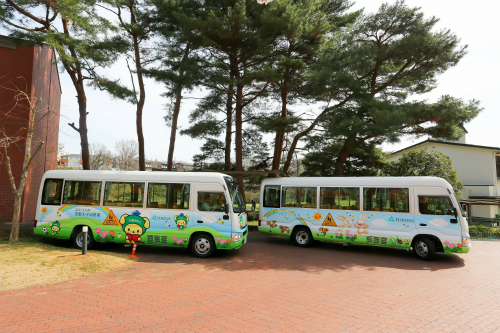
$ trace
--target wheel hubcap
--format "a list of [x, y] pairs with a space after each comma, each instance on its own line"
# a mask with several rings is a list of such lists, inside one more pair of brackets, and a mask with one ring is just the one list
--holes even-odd
[[205, 254], [210, 251], [210, 242], [205, 238], [199, 238], [195, 243], [195, 247], [196, 251], [200, 254]]
[[415, 248], [417, 252], [418, 255], [424, 257], [428, 255], [428, 251], [429, 251], [426, 243], [422, 241], [418, 241]]
[[[84, 232], [80, 232], [77, 236], [76, 238], [76, 242], [78, 246], [78, 247], [82, 248], [83, 246], [84, 236]], [[87, 233], [87, 244], [91, 243], [90, 242], [90, 235], [91, 234]]]
[[298, 231], [296, 235], [296, 240], [299, 244], [303, 245], [307, 243], [309, 238], [309, 236], [306, 231], [300, 230], [302, 231]]

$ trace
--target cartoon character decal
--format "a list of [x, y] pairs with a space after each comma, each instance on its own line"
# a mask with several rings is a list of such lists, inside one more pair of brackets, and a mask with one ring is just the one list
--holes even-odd
[[323, 237], [324, 237], [329, 230], [328, 228], [324, 228], [323, 227], [319, 228], [319, 229], [320, 234], [319, 234], [316, 234], [319, 236], [321, 234]]
[[358, 230], [358, 234], [368, 234], [368, 230], [366, 229], [370, 226], [366, 223], [366, 220], [368, 216], [367, 214], [360, 214], [360, 215], [357, 221], [354, 225], [357, 229]]
[[277, 225], [276, 221], [267, 221], [267, 222], [266, 224], [272, 228], [276, 227]]
[[140, 216], [140, 212], [136, 210], [130, 215], [126, 214], [122, 215], [119, 222], [122, 226], [122, 230], [126, 233], [126, 242], [134, 244], [141, 242], [141, 237], [146, 231], [150, 226], [150, 222], [148, 218]]
[[177, 225], [177, 227], [179, 231], [184, 230], [187, 228], [187, 224], [189, 220], [189, 217], [184, 215], [182, 212], [180, 215], [178, 215], [174, 216], [174, 219]]
[[50, 224], [50, 228], [52, 232], [52, 235], [58, 235], [60, 232], [61, 227], [59, 221], [55, 221], [51, 223]]
[[278, 227], [281, 229], [281, 233], [284, 234], [288, 234], [290, 231], [289, 227], [281, 226]]
[[244, 227], [244, 223], [242, 215], [241, 217], [240, 215], [239, 220], [240, 228], [243, 228]]
[[348, 232], [351, 230], [349, 229], [353, 224], [353, 219], [351, 218], [346, 217], [343, 215], [339, 215], [337, 218], [342, 221], [342, 224], [338, 226], [338, 231], [343, 231]]

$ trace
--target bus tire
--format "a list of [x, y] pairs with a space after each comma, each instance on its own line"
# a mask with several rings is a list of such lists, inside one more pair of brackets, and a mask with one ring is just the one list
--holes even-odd
[[212, 236], [205, 234], [198, 234], [192, 239], [191, 244], [191, 251], [194, 256], [202, 258], [207, 258], [213, 255], [216, 249], [216, 246]]
[[416, 257], [420, 259], [428, 261], [433, 259], [436, 255], [436, 247], [434, 241], [427, 237], [420, 237], [416, 239], [413, 247], [413, 251]]
[[[84, 232], [83, 232], [81, 227], [79, 227], [74, 229], [72, 238], [74, 247], [78, 249], [82, 249], [83, 247], [83, 242]], [[87, 249], [92, 249], [95, 245], [95, 241], [91, 230], [89, 226], [87, 236]]]
[[299, 227], [294, 230], [293, 236], [293, 240], [296, 245], [300, 247], [307, 247], [312, 245], [314, 241], [314, 240], [310, 231], [309, 228], [303, 227]]

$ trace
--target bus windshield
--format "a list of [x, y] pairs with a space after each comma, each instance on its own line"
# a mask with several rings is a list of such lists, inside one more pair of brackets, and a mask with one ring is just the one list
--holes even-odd
[[229, 177], [224, 177], [226, 184], [227, 184], [231, 199], [234, 213], [240, 213], [244, 212], [246, 207], [239, 189], [238, 185], [233, 178]]

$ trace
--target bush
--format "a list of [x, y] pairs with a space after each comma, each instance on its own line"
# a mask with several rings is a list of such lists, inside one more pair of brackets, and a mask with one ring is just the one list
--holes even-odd
[[500, 228], [490, 228], [485, 226], [479, 225], [477, 226], [469, 226], [469, 232], [472, 233], [480, 232], [481, 233], [488, 233], [486, 232], [493, 233], [500, 233]]

